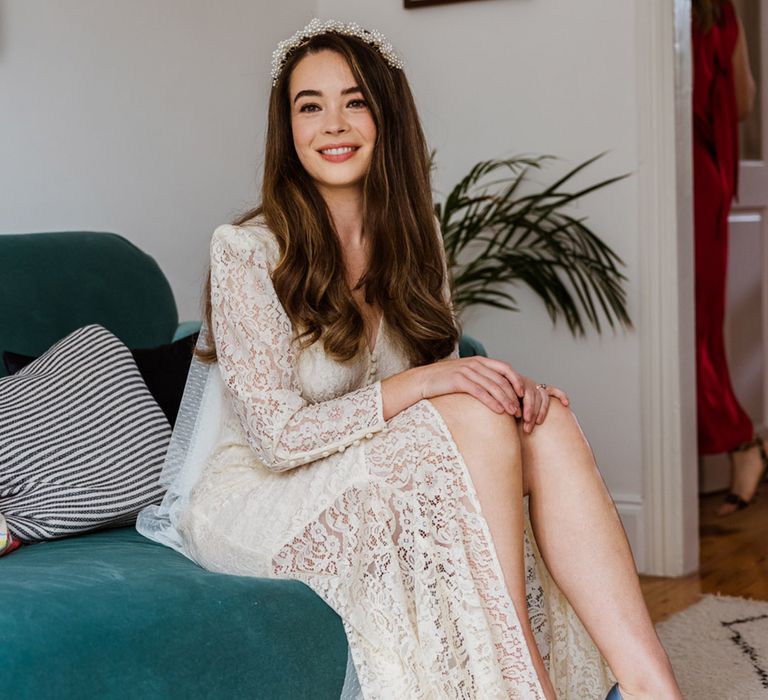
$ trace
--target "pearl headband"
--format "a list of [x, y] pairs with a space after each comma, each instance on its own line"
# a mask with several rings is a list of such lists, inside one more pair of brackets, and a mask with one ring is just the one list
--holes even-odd
[[394, 68], [403, 69], [404, 65], [392, 46], [381, 32], [375, 30], [371, 31], [363, 28], [354, 22], [346, 23], [335, 20], [322, 21], [317, 18], [313, 18], [308, 25], [286, 40], [279, 42], [272, 56], [272, 85], [275, 86], [281, 71], [291, 50], [298, 47], [311, 37], [330, 32], [344, 35], [355, 36], [376, 47], [387, 62]]

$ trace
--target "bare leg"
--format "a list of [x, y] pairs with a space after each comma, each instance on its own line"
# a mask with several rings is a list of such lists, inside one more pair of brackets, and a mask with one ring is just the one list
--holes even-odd
[[[748, 448], [735, 450], [729, 453], [731, 464], [731, 485], [729, 490], [734, 493], [748, 503], [752, 501], [759, 487], [764, 471], [762, 451], [766, 446], [763, 441], [755, 441], [755, 444]], [[738, 505], [729, 503], [723, 503], [718, 510], [718, 515], [727, 515], [737, 510]]]
[[542, 556], [553, 578], [575, 610], [619, 681], [621, 693], [626, 698], [650, 698], [661, 700], [682, 698], [666, 654], [657, 636], [643, 599], [632, 554], [617, 512], [596, 465], [593, 453], [573, 413], [553, 399], [544, 422], [527, 435], [518, 424], [522, 448], [525, 487], [529, 492], [531, 525]]
[[468, 467], [489, 528], [504, 576], [506, 585], [516, 611], [541, 685], [548, 700], [556, 697], [531, 629], [526, 599], [524, 571], [523, 508], [522, 473], [520, 441], [515, 428], [515, 419], [507, 414], [497, 414], [469, 394], [456, 394], [441, 395], [430, 399], [445, 421]]

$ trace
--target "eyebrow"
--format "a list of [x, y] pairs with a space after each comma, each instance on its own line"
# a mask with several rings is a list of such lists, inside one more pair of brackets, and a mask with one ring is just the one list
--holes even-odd
[[[300, 97], [321, 97], [323, 92], [316, 90], [302, 90], [297, 93], [293, 101], [294, 105]], [[355, 86], [353, 87], [347, 88], [341, 91], [341, 95], [346, 95], [356, 93], [363, 93], [359, 86]]]

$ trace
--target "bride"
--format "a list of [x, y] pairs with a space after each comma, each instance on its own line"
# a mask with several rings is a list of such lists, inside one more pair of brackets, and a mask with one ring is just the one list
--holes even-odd
[[274, 51], [261, 206], [212, 234], [203, 327], [163, 475], [170, 488], [162, 504], [143, 511], [138, 531], [176, 548], [206, 568], [223, 573], [304, 580], [343, 620], [359, 698], [604, 698], [682, 698], [645, 606], [628, 543], [589, 446], [562, 390], [526, 378], [504, 361], [485, 357], [460, 358], [445, 253], [433, 213], [427, 147], [401, 61], [383, 36], [348, 23], [313, 21]]

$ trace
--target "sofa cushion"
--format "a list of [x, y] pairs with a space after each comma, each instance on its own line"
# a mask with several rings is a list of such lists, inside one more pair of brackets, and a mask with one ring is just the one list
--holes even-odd
[[126, 700], [211, 699], [338, 700], [344, 679], [348, 648], [341, 618], [308, 587], [300, 581], [226, 575], [206, 571], [173, 550], [147, 539], [131, 528], [121, 528], [23, 547], [0, 563], [0, 589], [7, 604], [0, 607], [0, 698], [19, 700]]
[[[132, 355], [147, 386], [172, 426], [174, 426], [183, 394], [194, 348], [200, 332], [195, 332], [172, 343], [162, 345], [152, 348], [131, 350]], [[9, 375], [16, 373], [36, 359], [35, 357], [8, 351], [2, 353], [2, 360]]]
[[47, 352], [13, 376], [0, 378], [0, 510], [5, 516], [10, 532], [24, 542], [56, 538], [105, 526], [132, 524], [141, 508], [160, 501], [164, 490], [158, 479], [171, 434], [170, 425], [144, 383], [128, 348], [107, 329], [95, 324], [78, 329], [52, 346]]

